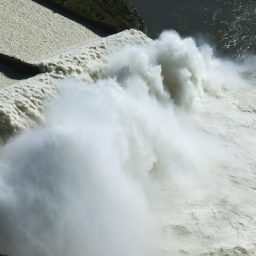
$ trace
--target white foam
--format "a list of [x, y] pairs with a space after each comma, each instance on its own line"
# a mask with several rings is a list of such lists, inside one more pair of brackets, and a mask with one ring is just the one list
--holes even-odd
[[[110, 54], [101, 61], [96, 62], [81, 72], [70, 72], [78, 77], [64, 80], [58, 88], [59, 94], [46, 111], [44, 124], [33, 130], [28, 131], [9, 142], [1, 151], [1, 166], [0, 227], [0, 251], [14, 255], [89, 255], [93, 256], [108, 255], [140, 256], [145, 255], [195, 255], [215, 251], [221, 255], [223, 247], [233, 248], [230, 253], [246, 253], [241, 247], [250, 248], [254, 246], [251, 238], [256, 236], [255, 213], [255, 156], [256, 146], [254, 142], [256, 117], [255, 112], [255, 89], [243, 75], [247, 70], [246, 65], [238, 65], [226, 60], [215, 58], [208, 46], [198, 47], [192, 38], [182, 39], [176, 32], [165, 32], [157, 41], [148, 40], [144, 46], [130, 45]], [[53, 76], [57, 65], [53, 65]], [[76, 61], [74, 65], [81, 65]]]

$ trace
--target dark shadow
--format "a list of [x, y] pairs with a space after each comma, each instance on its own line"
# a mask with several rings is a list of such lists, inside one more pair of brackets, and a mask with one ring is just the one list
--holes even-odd
[[42, 72], [39, 67], [39, 66], [27, 63], [13, 57], [0, 53], [0, 72], [2, 73], [9, 78], [19, 80], [24, 79], [35, 76], [36, 75], [42, 73]]
[[108, 36], [110, 35], [118, 32], [116, 28], [110, 25], [109, 25], [99, 22], [91, 20], [75, 12], [70, 10], [59, 4], [55, 3], [50, 0], [32, 0], [32, 1], [44, 6], [45, 7], [52, 10], [52, 11], [57, 13], [84, 26], [92, 31], [98, 35], [102, 37]]

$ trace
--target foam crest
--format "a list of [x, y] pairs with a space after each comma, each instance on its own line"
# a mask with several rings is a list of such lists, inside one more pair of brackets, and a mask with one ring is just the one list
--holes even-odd
[[213, 50], [209, 45], [205, 44], [198, 46], [196, 42], [193, 38], [183, 38], [177, 33], [173, 31], [167, 31], [162, 33], [159, 39], [151, 42], [144, 46], [127, 46], [107, 59], [107, 63], [103, 69], [103, 77], [116, 77], [118, 82], [123, 83], [132, 76], [137, 76], [145, 82], [150, 93], [163, 101], [169, 101], [170, 97], [176, 105], [184, 109], [190, 109], [196, 100], [202, 98], [205, 92], [212, 95], [220, 95], [223, 89], [240, 86], [243, 86], [249, 83], [242, 75], [244, 69], [248, 71], [248, 64], [236, 64], [228, 60], [218, 58], [214, 55]]

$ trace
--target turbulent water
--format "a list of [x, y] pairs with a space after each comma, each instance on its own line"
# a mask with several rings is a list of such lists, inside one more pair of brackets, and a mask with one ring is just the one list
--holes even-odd
[[249, 254], [255, 248], [256, 226], [256, 166], [255, 151], [256, 119], [255, 58], [251, 57], [240, 65], [213, 57], [211, 47], [204, 45], [198, 46], [192, 38], [182, 39], [176, 32], [165, 32], [156, 40], [145, 46], [126, 46], [121, 51], [109, 56], [104, 65], [97, 67], [99, 79], [95, 82], [88, 79], [67, 79], [61, 83], [59, 96], [45, 112], [46, 121], [40, 127], [27, 131], [13, 139], [0, 151], [0, 251], [9, 255], [30, 256], [80, 256], [88, 255], [92, 256], [195, 255], [213, 252], [223, 255], [227, 247], [235, 255]]

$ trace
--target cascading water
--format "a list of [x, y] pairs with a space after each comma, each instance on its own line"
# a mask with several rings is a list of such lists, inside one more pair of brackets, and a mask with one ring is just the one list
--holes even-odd
[[[255, 136], [255, 106], [247, 102], [255, 96], [253, 85], [254, 68], [249, 64], [239, 65], [213, 57], [210, 47], [206, 46], [198, 47], [192, 38], [182, 39], [176, 32], [164, 32], [159, 39], [145, 46], [127, 46], [117, 53], [108, 57], [106, 63], [99, 68], [99, 79], [95, 82], [76, 79], [66, 79], [60, 86], [60, 94], [45, 113], [46, 121], [40, 127], [27, 131], [13, 139], [1, 149], [0, 168], [0, 251], [11, 255], [28, 256], [86, 256], [124, 256], [197, 254], [227, 246], [248, 245], [255, 232], [256, 223], [250, 218], [256, 211], [248, 199], [254, 192], [248, 184], [253, 181], [255, 160], [252, 154], [256, 146], [253, 140], [249, 146], [247, 142]], [[245, 133], [238, 138], [232, 128]], [[246, 104], [241, 93], [246, 91], [247, 98]], [[251, 80], [244, 78], [244, 74], [251, 75]], [[237, 205], [242, 205], [243, 210], [237, 210]]]

